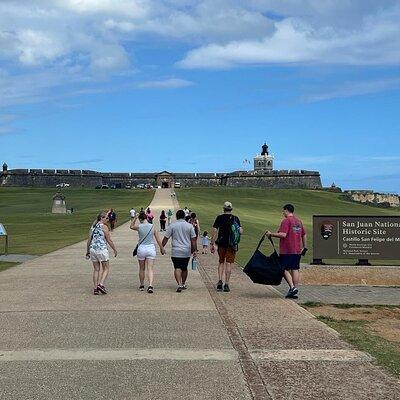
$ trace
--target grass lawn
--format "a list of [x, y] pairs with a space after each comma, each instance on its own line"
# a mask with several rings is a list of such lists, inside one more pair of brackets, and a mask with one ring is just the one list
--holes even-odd
[[14, 266], [18, 265], [18, 263], [6, 262], [4, 262], [0, 261], [0, 272], [10, 268]]
[[[0, 221], [6, 228], [9, 235], [9, 253], [41, 255], [80, 241], [86, 238], [91, 224], [99, 212], [111, 208], [116, 210], [119, 224], [126, 222], [129, 218], [129, 211], [132, 207], [139, 209], [148, 205], [152, 199], [155, 192], [144, 190], [101, 190], [82, 188], [68, 188], [63, 190], [68, 208], [74, 207], [74, 213], [69, 215], [51, 214], [52, 198], [56, 191], [54, 188], [0, 188]], [[3, 252], [3, 247], [0, 247], [0, 252]]]
[[396, 306], [367, 306], [347, 305], [343, 304], [337, 305], [327, 305], [316, 303], [308, 303], [303, 306], [316, 316], [317, 318], [339, 332], [342, 338], [350, 343], [355, 347], [360, 350], [368, 353], [374, 357], [376, 361], [394, 375], [400, 378], [400, 342], [399, 338], [400, 320], [400, 307]]
[[[238, 263], [244, 265], [254, 250], [257, 243], [263, 232], [268, 229], [275, 231], [279, 225], [282, 215], [282, 206], [286, 203], [293, 203], [296, 209], [296, 213], [302, 220], [308, 234], [308, 252], [302, 261], [310, 262], [312, 258], [312, 215], [317, 214], [338, 215], [342, 214], [359, 215], [400, 215], [400, 210], [378, 208], [346, 201], [340, 199], [339, 194], [312, 190], [290, 189], [227, 188], [225, 188], [188, 188], [176, 190], [179, 203], [182, 208], [186, 206], [198, 214], [202, 231], [206, 230], [210, 233], [216, 215], [222, 212], [222, 206], [225, 201], [232, 201], [235, 213], [240, 219], [245, 231], [240, 243], [238, 257]], [[355, 263], [351, 259], [348, 263]], [[275, 239], [277, 245], [279, 240]], [[344, 263], [343, 259], [340, 263]]]

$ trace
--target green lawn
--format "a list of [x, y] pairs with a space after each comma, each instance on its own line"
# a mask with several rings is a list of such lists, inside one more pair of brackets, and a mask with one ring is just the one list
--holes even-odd
[[10, 268], [14, 266], [18, 265], [18, 263], [6, 262], [4, 262], [0, 261], [0, 272]]
[[308, 263], [312, 257], [312, 215], [317, 214], [338, 215], [342, 214], [361, 215], [400, 215], [400, 210], [378, 208], [346, 201], [340, 199], [339, 194], [312, 190], [286, 189], [227, 188], [188, 188], [176, 190], [179, 202], [182, 208], [186, 206], [198, 214], [201, 225], [201, 229], [210, 232], [216, 215], [222, 212], [222, 206], [225, 201], [232, 201], [234, 208], [234, 213], [239, 216], [244, 227], [245, 231], [240, 244], [238, 256], [238, 261], [242, 266], [248, 260], [263, 232], [268, 229], [275, 231], [279, 225], [282, 215], [282, 206], [286, 203], [291, 203], [295, 205], [297, 215], [302, 219], [308, 234], [308, 254], [303, 260]]
[[[145, 190], [101, 190], [82, 188], [68, 188], [63, 190], [67, 203], [68, 208], [74, 207], [74, 213], [70, 215], [51, 214], [52, 198], [56, 190], [52, 188], [0, 188], [0, 221], [6, 228], [9, 235], [9, 253], [41, 255], [77, 242], [86, 238], [91, 224], [99, 212], [111, 208], [115, 208], [118, 218], [118, 223], [126, 222], [129, 218], [129, 211], [132, 207], [139, 209], [146, 206], [151, 202], [154, 192]], [[0, 253], [4, 251], [3, 239], [1, 240]]]
[[318, 319], [331, 327], [341, 334], [342, 338], [350, 343], [360, 350], [368, 353], [374, 357], [378, 363], [395, 375], [395, 376], [400, 377], [400, 346], [396, 343], [391, 342], [372, 333], [367, 328], [367, 322], [363, 321], [351, 321], [337, 320], [329, 317], [319, 316]]

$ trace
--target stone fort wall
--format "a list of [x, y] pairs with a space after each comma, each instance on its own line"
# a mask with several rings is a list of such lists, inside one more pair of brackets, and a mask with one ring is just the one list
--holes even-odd
[[170, 183], [179, 182], [182, 187], [215, 187], [219, 186], [240, 187], [285, 188], [294, 188], [317, 189], [322, 188], [319, 172], [315, 171], [295, 170], [265, 171], [261, 173], [253, 171], [238, 171], [226, 174], [222, 173], [174, 173], [170, 174], [144, 173], [104, 173], [88, 170], [18, 169], [0, 172], [0, 186], [12, 186], [53, 187], [61, 183], [67, 183], [73, 187], [94, 187], [105, 184], [109, 185], [128, 184], [135, 186], [139, 184], [149, 184], [156, 186], [160, 183], [160, 178], [167, 179]]

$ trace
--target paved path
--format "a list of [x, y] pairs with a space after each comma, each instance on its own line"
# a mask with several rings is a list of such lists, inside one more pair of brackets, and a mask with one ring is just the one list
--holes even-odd
[[33, 260], [39, 257], [34, 255], [18, 254], [6, 254], [8, 255], [2, 254], [4, 255], [0, 255], [0, 261], [9, 262], [20, 263]]
[[[329, 304], [346, 304], [369, 305], [400, 305], [400, 287], [394, 287], [370, 286], [326, 285], [302, 285], [300, 289], [299, 299], [295, 301], [301, 304], [308, 302], [319, 302]], [[287, 286], [286, 282], [276, 288], [284, 295], [287, 293]]]
[[[214, 255], [202, 256], [200, 272], [189, 272], [189, 290], [176, 294], [169, 257], [157, 257], [155, 291], [153, 295], [138, 291], [137, 266], [130, 254], [136, 240], [134, 235], [125, 224], [112, 234], [119, 250], [119, 256], [111, 261], [112, 270], [108, 285], [110, 293], [105, 296], [93, 296], [91, 292], [91, 266], [84, 260], [85, 244], [80, 243], [49, 254], [1, 273], [0, 288], [0, 399], [223, 399], [347, 399], [399, 399], [400, 389], [397, 382], [372, 363], [367, 355], [357, 351], [341, 340], [336, 333], [293, 302], [286, 300], [273, 288], [252, 284], [238, 267], [233, 272], [231, 293], [216, 293], [214, 288], [217, 261]], [[168, 190], [158, 190], [151, 206], [156, 212], [173, 206]]]
[[[156, 264], [155, 291], [153, 295], [138, 291], [137, 261], [132, 259], [131, 252], [137, 240], [136, 235], [127, 224], [113, 231], [113, 238], [119, 250], [118, 258], [111, 260], [111, 272], [108, 283], [109, 295], [93, 297], [91, 283], [91, 264], [84, 259], [85, 243], [79, 243], [49, 254], [1, 273], [0, 288], [0, 399], [145, 399], [215, 399], [218, 392], [225, 399], [250, 398], [238, 359], [212, 300], [198, 272], [190, 272], [189, 290], [180, 294], [176, 293], [170, 256], [158, 257]], [[160, 209], [173, 208], [169, 190], [158, 190], [151, 206], [158, 216]], [[225, 393], [225, 387], [231, 388]]]

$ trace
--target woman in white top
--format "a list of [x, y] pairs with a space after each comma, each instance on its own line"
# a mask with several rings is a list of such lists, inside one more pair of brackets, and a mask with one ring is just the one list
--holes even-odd
[[153, 224], [149, 223], [145, 212], [141, 212], [133, 218], [130, 227], [133, 230], [138, 231], [139, 237], [137, 256], [139, 264], [139, 277], [140, 283], [139, 290], [144, 291], [145, 270], [147, 269], [149, 284], [147, 291], [149, 294], [154, 292], [153, 284], [154, 276], [153, 268], [156, 255], [155, 241], [158, 244], [161, 254], [165, 254], [161, 239], [157, 230], [155, 229]]
[[106, 224], [108, 216], [106, 212], [100, 212], [98, 215], [90, 230], [87, 245], [86, 258], [92, 261], [94, 270], [93, 271], [94, 295], [98, 295], [99, 293], [107, 294], [104, 284], [109, 272], [109, 255], [107, 246], [107, 242], [114, 251], [114, 256], [117, 257], [117, 251], [111, 237], [110, 232]]

